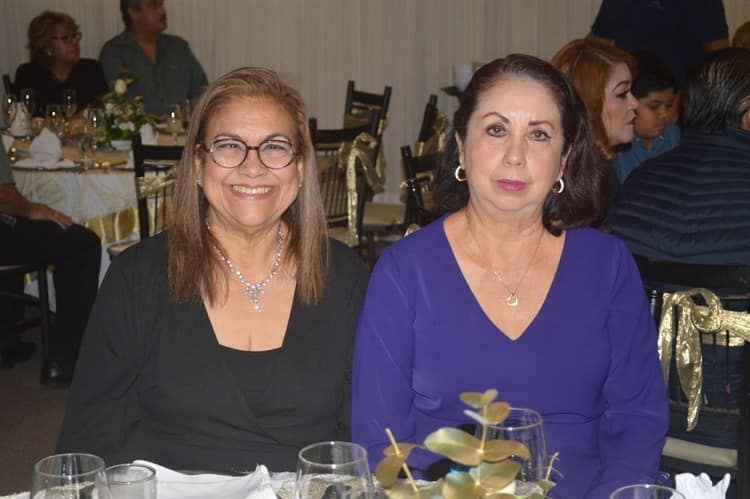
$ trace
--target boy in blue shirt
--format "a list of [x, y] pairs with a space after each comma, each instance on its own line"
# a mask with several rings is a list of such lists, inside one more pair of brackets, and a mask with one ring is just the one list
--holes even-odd
[[673, 109], [676, 101], [677, 86], [676, 81], [669, 67], [655, 55], [644, 52], [633, 52], [638, 64], [638, 73], [632, 84], [632, 92], [638, 101], [634, 125], [635, 136], [631, 144], [617, 152], [616, 169], [618, 182], [622, 184], [630, 173], [646, 160], [663, 154], [679, 144], [680, 131], [673, 121], [674, 117]]

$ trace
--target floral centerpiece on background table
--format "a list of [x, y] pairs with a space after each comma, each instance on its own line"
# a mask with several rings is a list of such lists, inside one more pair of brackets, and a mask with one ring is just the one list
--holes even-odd
[[96, 106], [103, 116], [106, 130], [103, 141], [116, 149], [130, 149], [129, 144], [135, 133], [139, 132], [144, 123], [153, 126], [157, 120], [156, 116], [145, 112], [141, 95], [131, 98], [126, 96], [128, 86], [135, 80], [132, 76], [122, 75], [114, 82], [112, 91], [102, 96]]

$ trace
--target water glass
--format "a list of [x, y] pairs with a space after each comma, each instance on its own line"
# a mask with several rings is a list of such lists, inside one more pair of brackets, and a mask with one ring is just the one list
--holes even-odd
[[354, 443], [334, 441], [313, 444], [304, 448], [299, 452], [295, 488], [295, 499], [302, 499], [326, 497], [328, 499], [363, 499], [371, 497], [373, 488], [367, 457], [367, 453], [364, 448]]
[[25, 88], [21, 90], [21, 94], [20, 98], [26, 109], [30, 117], [33, 116], [36, 110], [36, 106], [35, 93], [33, 89], [29, 88]]
[[56, 135], [61, 135], [63, 131], [63, 126], [64, 122], [62, 114], [61, 106], [58, 104], [48, 104], [46, 110], [46, 126]]
[[77, 97], [75, 89], [64, 89], [63, 92], [63, 98], [62, 103], [63, 111], [65, 116], [68, 121], [73, 118], [77, 110]]
[[182, 104], [181, 107], [182, 127], [183, 131], [187, 132], [188, 131], [191, 118], [192, 114], [192, 104], [190, 99], [185, 99]]
[[121, 464], [107, 468], [106, 473], [109, 484], [112, 499], [156, 499], [157, 484], [156, 471], [151, 466], [136, 464]]
[[18, 99], [15, 94], [8, 94], [4, 96], [2, 108], [4, 120], [7, 128], [10, 128], [11, 124], [13, 121], [16, 115]]
[[622, 487], [614, 491], [609, 497], [609, 499], [685, 499], [684, 495], [671, 488], [659, 485], [651, 484], [636, 484]]
[[172, 134], [173, 142], [175, 144], [177, 144], [177, 136], [182, 130], [182, 112], [181, 108], [179, 104], [174, 104], [169, 107], [167, 115], [166, 131]]
[[34, 464], [30, 497], [36, 499], [111, 499], [105, 471], [104, 461], [99, 457], [89, 454], [74, 453], [55, 455], [45, 458]]
[[[546, 476], [548, 460], [542, 417], [539, 413], [530, 409], [520, 408], [511, 408], [508, 417], [498, 425], [488, 426], [487, 433], [487, 440], [497, 439], [518, 441], [526, 446], [530, 454], [530, 460], [525, 460], [511, 455], [511, 459], [521, 463], [521, 468], [517, 476], [516, 485], [516, 494], [521, 495], [537, 491], [536, 482]], [[482, 427], [477, 425], [475, 436], [481, 438]]]

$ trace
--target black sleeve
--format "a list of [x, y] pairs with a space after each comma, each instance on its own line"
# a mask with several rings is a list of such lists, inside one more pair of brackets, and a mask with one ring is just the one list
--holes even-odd
[[603, 0], [598, 13], [591, 28], [592, 33], [600, 37], [615, 40], [617, 37], [617, 31], [616, 29], [618, 21], [617, 8], [616, 9], [617, 0]]

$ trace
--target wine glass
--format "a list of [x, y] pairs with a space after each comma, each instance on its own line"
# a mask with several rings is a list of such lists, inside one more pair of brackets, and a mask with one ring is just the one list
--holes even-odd
[[134, 464], [122, 464], [109, 467], [105, 470], [110, 489], [112, 499], [156, 499], [156, 487], [157, 483], [156, 472], [152, 467], [146, 465]]
[[362, 447], [353, 443], [337, 441], [331, 441], [312, 444], [299, 451], [295, 488], [295, 499], [305, 499], [311, 497], [325, 497], [329, 499], [370, 498], [373, 490], [373, 486], [367, 459], [367, 451]]
[[89, 169], [93, 164], [94, 143], [95, 141], [89, 123], [85, 123], [78, 137], [78, 148], [80, 156], [80, 163], [84, 170]]
[[25, 88], [21, 90], [21, 101], [24, 105], [29, 115], [30, 120], [34, 114], [36, 110], [36, 106], [35, 93], [33, 89], [29, 88]]
[[63, 89], [63, 95], [62, 106], [64, 115], [66, 119], [66, 126], [70, 133], [70, 124], [72, 119], [75, 115], [77, 111], [77, 95], [75, 89]]
[[3, 115], [6, 126], [6, 128], [10, 128], [16, 114], [18, 100], [15, 94], [6, 94], [3, 99]]
[[177, 144], [177, 138], [178, 134], [182, 131], [182, 112], [179, 104], [174, 104], [169, 106], [167, 117], [167, 121], [165, 130], [172, 134], [172, 140], [174, 144]]
[[684, 495], [671, 488], [659, 485], [651, 484], [636, 484], [619, 488], [611, 493], [609, 499], [685, 499]]
[[49, 456], [36, 463], [33, 468], [30, 498], [37, 499], [53, 498], [58, 499], [111, 499], [104, 462], [101, 458], [90, 454], [73, 453]]
[[[529, 451], [530, 459], [526, 460], [511, 455], [511, 459], [521, 464], [521, 468], [516, 479], [516, 495], [526, 496], [539, 491], [536, 481], [546, 477], [548, 459], [542, 417], [538, 412], [523, 408], [511, 408], [507, 418], [498, 425], [490, 425], [487, 429], [487, 440], [501, 439], [517, 441], [525, 445]], [[482, 427], [477, 425], [475, 436], [481, 438]]]
[[46, 125], [54, 134], [59, 136], [62, 132], [63, 126], [63, 119], [61, 107], [59, 104], [48, 104], [46, 108]]
[[185, 99], [181, 105], [182, 125], [183, 131], [187, 132], [188, 131], [191, 118], [192, 114], [192, 104], [190, 99]]

